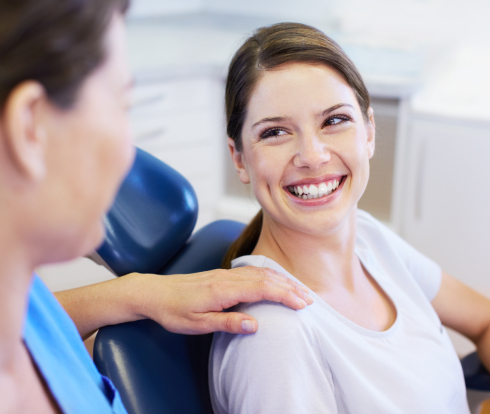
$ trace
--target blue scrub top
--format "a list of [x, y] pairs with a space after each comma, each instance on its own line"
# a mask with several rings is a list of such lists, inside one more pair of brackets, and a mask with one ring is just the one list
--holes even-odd
[[62, 411], [66, 414], [127, 414], [120, 398], [119, 394], [110, 380], [99, 373], [88, 353], [73, 322], [56, 299], [38, 276], [34, 275], [29, 298], [28, 311], [24, 329], [24, 341], [33, 359]]

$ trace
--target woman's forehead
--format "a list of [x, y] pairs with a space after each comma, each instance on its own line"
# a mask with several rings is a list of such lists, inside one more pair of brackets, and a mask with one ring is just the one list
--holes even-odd
[[247, 118], [251, 119], [257, 116], [264, 116], [271, 117], [278, 116], [278, 111], [283, 112], [280, 116], [291, 116], [295, 111], [308, 110], [322, 111], [340, 103], [346, 103], [358, 108], [354, 92], [344, 78], [335, 70], [326, 65], [302, 63], [292, 63], [273, 70], [264, 71], [250, 99]]

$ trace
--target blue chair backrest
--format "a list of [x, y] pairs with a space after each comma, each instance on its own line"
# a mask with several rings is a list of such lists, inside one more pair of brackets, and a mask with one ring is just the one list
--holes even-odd
[[[223, 257], [230, 245], [243, 230], [244, 224], [224, 220], [211, 223], [197, 232], [188, 240], [197, 219], [197, 201], [191, 186], [181, 175], [150, 155], [139, 150], [134, 165], [125, 181], [106, 219], [108, 230], [106, 240], [98, 251], [102, 259], [119, 275], [135, 272], [159, 273], [163, 275], [193, 273], [219, 268]], [[208, 358], [213, 334], [193, 336], [181, 335], [169, 332], [153, 321], [143, 320], [103, 328], [98, 331], [94, 347], [94, 361], [101, 373], [113, 381], [129, 414], [168, 414], [173, 413], [212, 414], [208, 385]]]
[[104, 241], [97, 252], [117, 275], [121, 276], [132, 272], [145, 273], [158, 273], [186, 242], [191, 234], [197, 221], [198, 209], [197, 197], [191, 185], [184, 177], [161, 161], [141, 149], [137, 149], [134, 165], [121, 186], [114, 203], [105, 218], [106, 236]]

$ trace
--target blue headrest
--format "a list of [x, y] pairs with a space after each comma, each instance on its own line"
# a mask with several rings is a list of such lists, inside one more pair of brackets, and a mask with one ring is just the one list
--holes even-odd
[[105, 218], [106, 236], [104, 241], [97, 252], [113, 271], [119, 276], [132, 272], [147, 273], [158, 273], [186, 242], [194, 229], [198, 213], [198, 205], [196, 195], [191, 185], [184, 177], [164, 163], [141, 149], [137, 149], [134, 165], [123, 183], [111, 208]]

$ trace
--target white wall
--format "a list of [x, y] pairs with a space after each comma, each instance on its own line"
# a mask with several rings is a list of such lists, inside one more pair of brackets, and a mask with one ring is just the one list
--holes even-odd
[[335, 17], [333, 14], [335, 1], [331, 0], [252, 0], [245, 1], [241, 0], [203, 0], [204, 8], [206, 11], [220, 13], [227, 13], [258, 16], [271, 17], [275, 20], [291, 20], [296, 21], [301, 20], [322, 21], [320, 22], [330, 21]]
[[129, 13], [129, 18], [151, 17], [193, 12], [202, 10], [203, 0], [132, 0], [131, 7]]
[[345, 0], [339, 1], [327, 0], [191, 0], [133, 0], [129, 17], [142, 17], [204, 12], [265, 17], [275, 20], [290, 20], [315, 23], [319, 22], [330, 23], [335, 22], [339, 29], [353, 33], [363, 33], [384, 38], [405, 38], [422, 42], [465, 43], [490, 45], [490, 25], [487, 20], [490, 15], [490, 0]]
[[344, 0], [335, 3], [336, 13], [342, 30], [375, 34], [398, 37], [414, 38], [420, 41], [428, 40], [461, 42], [470, 39], [474, 41], [489, 41], [488, 17], [490, 13], [490, 2], [486, 0]]

